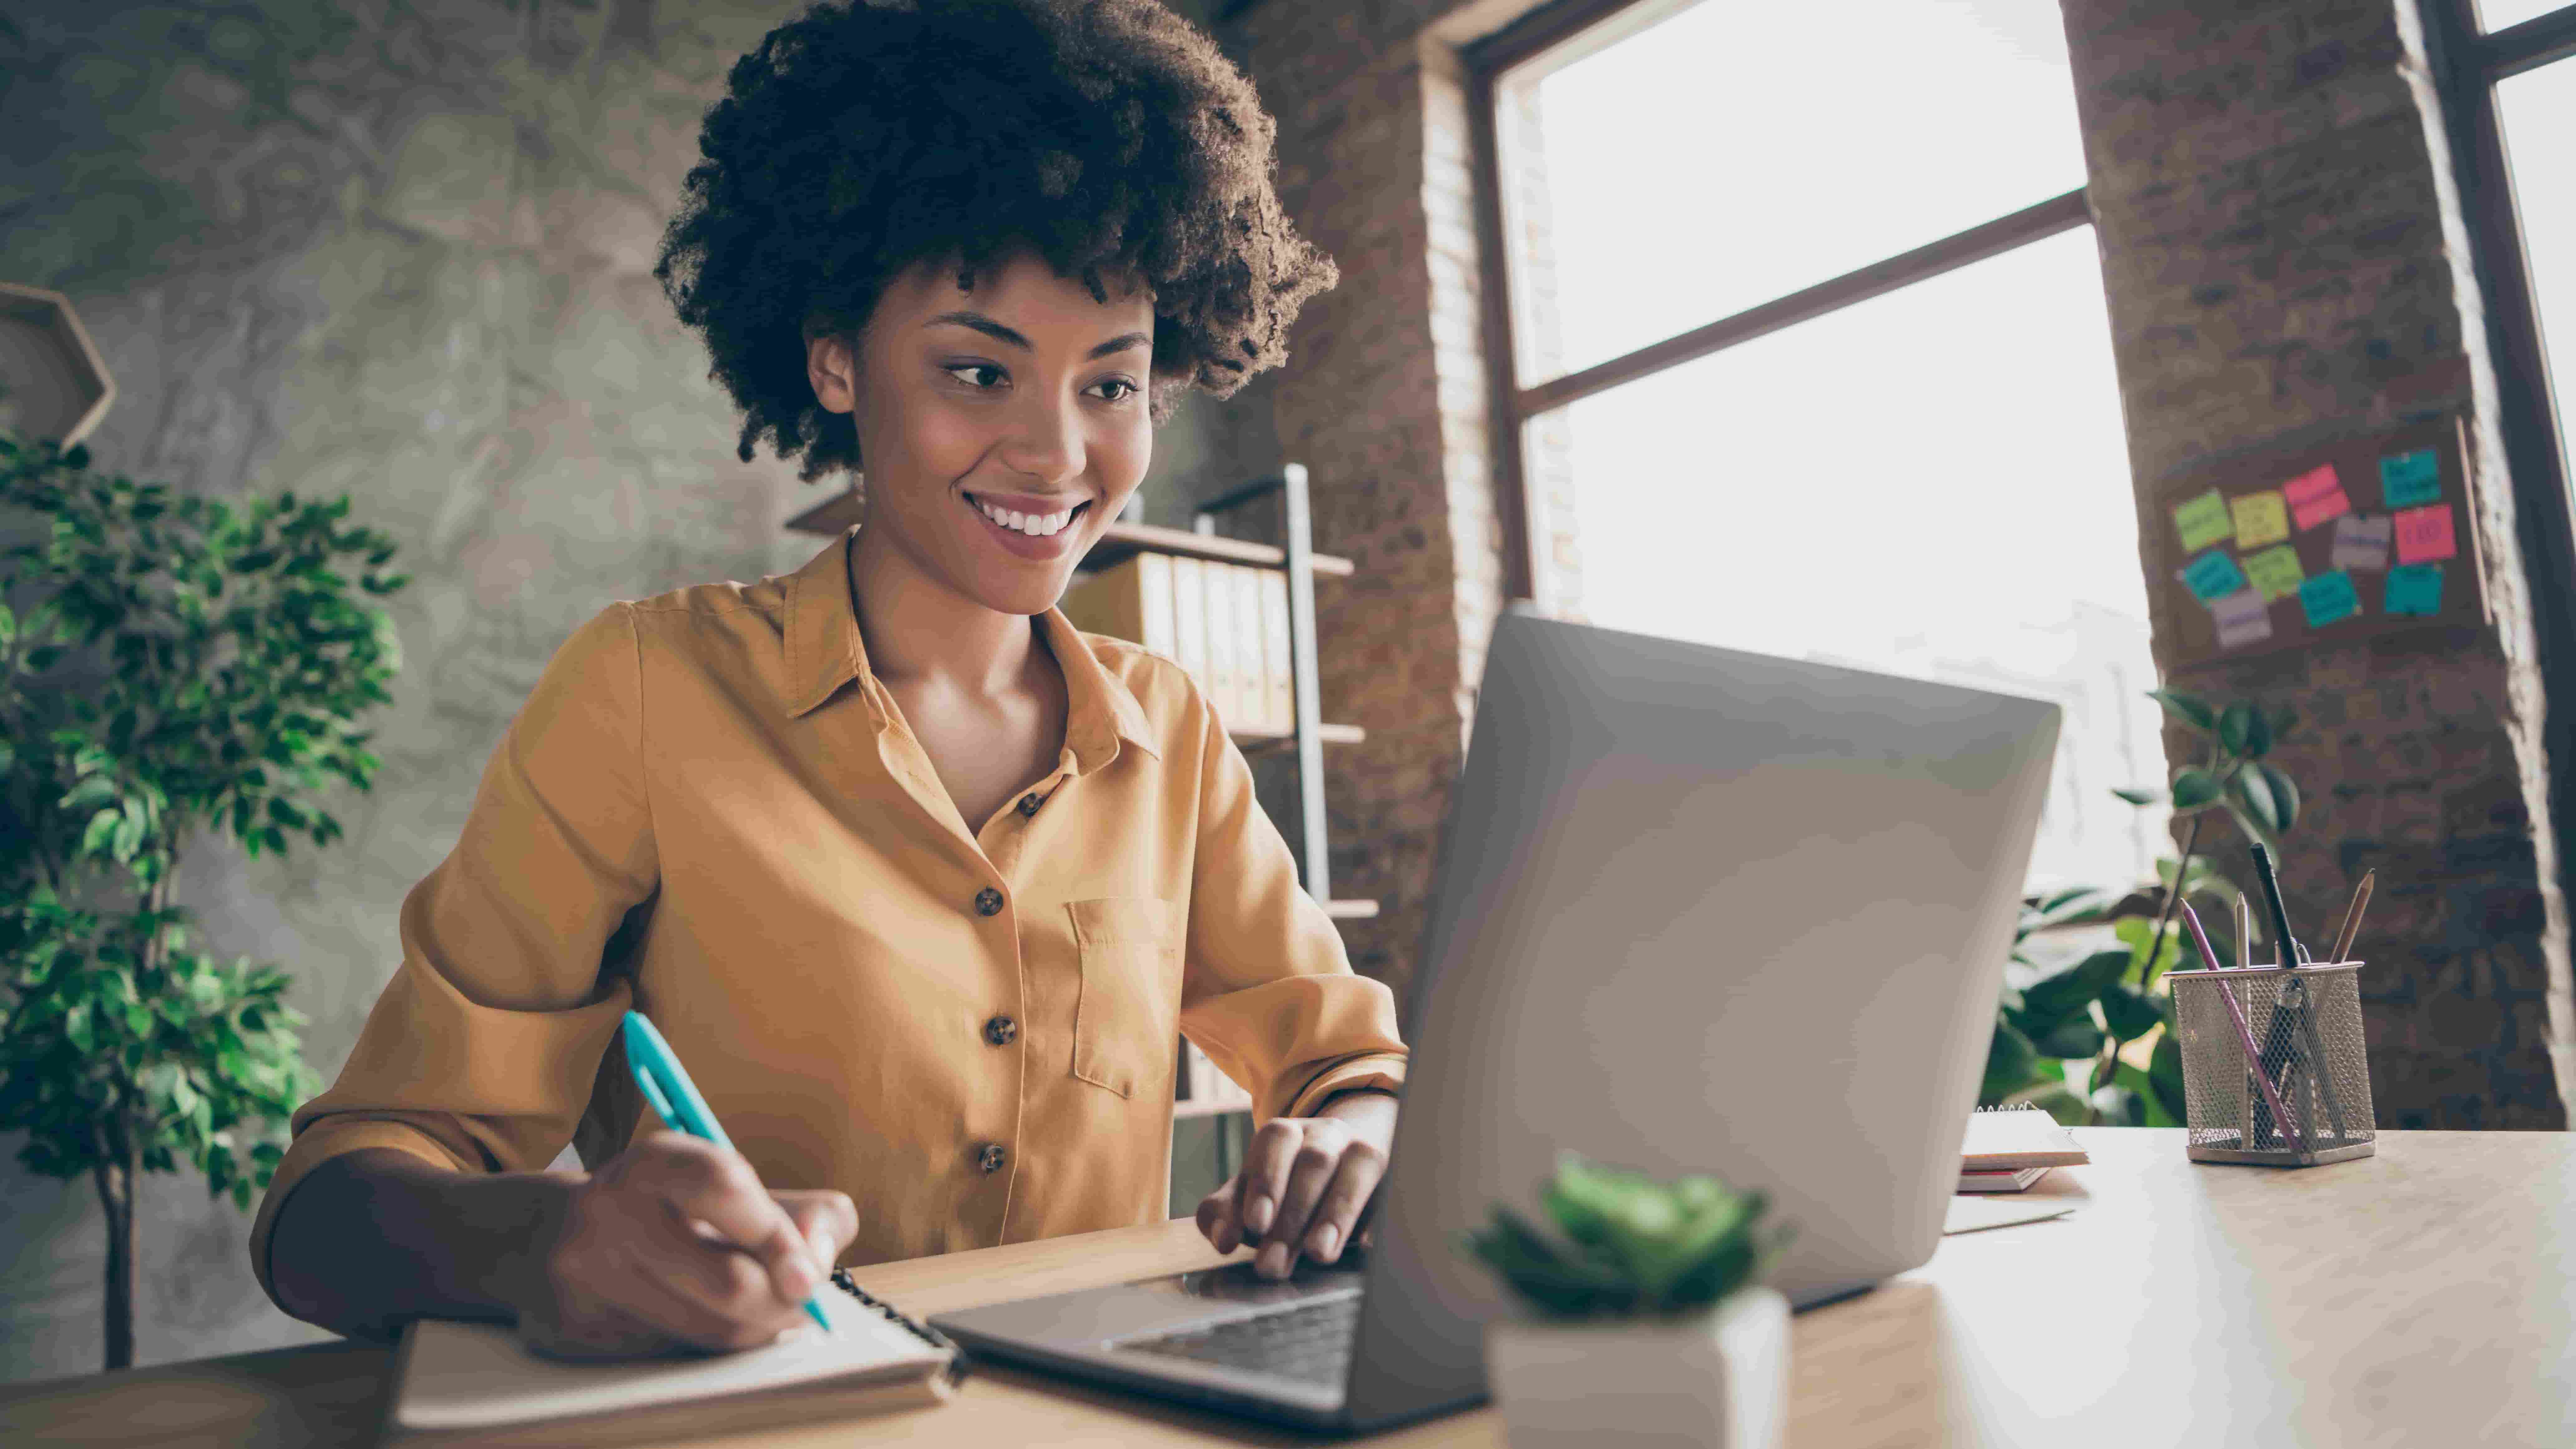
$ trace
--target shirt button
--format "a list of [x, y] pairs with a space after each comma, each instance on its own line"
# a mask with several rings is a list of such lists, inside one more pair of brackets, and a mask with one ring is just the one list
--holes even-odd
[[981, 916], [990, 917], [999, 913], [1003, 906], [1003, 897], [998, 890], [988, 887], [979, 892], [974, 899], [975, 910]]
[[1007, 1159], [1007, 1151], [1002, 1145], [995, 1143], [985, 1143], [979, 1149], [977, 1155], [977, 1164], [982, 1172], [989, 1174], [999, 1171], [1004, 1165]]
[[1043, 803], [1043, 797], [1034, 792], [1023, 796], [1017, 803], [1018, 812], [1024, 817], [1033, 817]]
[[996, 1015], [986, 1022], [983, 1029], [985, 1037], [989, 1043], [997, 1047], [1008, 1045], [1016, 1038], [1017, 1024], [1009, 1015]]

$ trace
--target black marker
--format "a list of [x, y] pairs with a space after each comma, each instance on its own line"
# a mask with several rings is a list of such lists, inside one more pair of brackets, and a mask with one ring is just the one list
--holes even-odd
[[2261, 843], [2251, 846], [2253, 862], [2275, 926], [2281, 958], [2279, 965], [2293, 966], [2306, 959], [2306, 952], [2291, 931], [2282, 896], [2268, 851]]
[[[2305, 1009], [2305, 990], [2295, 975], [2287, 979], [2274, 1007], [2262, 1050], [2263, 1070], [2284, 1097], [2294, 1097], [2299, 1090], [2300, 1068], [2305, 1065], [2296, 1032]], [[2259, 842], [2251, 847], [2253, 861], [2275, 926], [2280, 966], [2294, 970], [2307, 954], [2291, 932], [2282, 896], [2267, 849]], [[2269, 1146], [2281, 1126], [2297, 1126], [2301, 1138], [2313, 1142], [2314, 1135], [2309, 1123], [2275, 1124], [2267, 1101], [2254, 1103], [2256, 1146]]]

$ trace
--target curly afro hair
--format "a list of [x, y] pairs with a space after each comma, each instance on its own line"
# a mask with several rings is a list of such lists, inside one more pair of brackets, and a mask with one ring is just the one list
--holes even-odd
[[709, 110], [679, 213], [664, 236], [655, 272], [684, 324], [703, 332], [718, 380], [746, 414], [737, 454], [746, 463], [764, 436], [782, 459], [803, 455], [802, 481], [862, 467], [853, 416], [820, 408], [806, 372], [806, 338], [857, 335], [889, 280], [922, 259], [956, 259], [961, 289], [998, 259], [1025, 246], [1106, 301], [1103, 273], [1138, 277], [1153, 290], [1156, 324], [1148, 402], [1153, 423], [1166, 421], [1185, 386], [1229, 397], [1249, 375], [1284, 362], [1286, 331], [1306, 299], [1338, 281], [1335, 264], [1296, 234], [1273, 192], [1275, 125], [1247, 80], [1200, 30], [1152, 0], [828, 0], [773, 31], [732, 67], [727, 95]]

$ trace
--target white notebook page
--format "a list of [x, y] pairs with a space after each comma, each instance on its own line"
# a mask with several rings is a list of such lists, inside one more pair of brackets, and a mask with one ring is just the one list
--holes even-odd
[[899, 1378], [945, 1361], [947, 1355], [828, 1283], [816, 1295], [835, 1331], [827, 1336], [809, 1323], [767, 1347], [708, 1357], [586, 1362], [555, 1360], [528, 1351], [512, 1328], [501, 1324], [421, 1320], [409, 1331], [394, 1419], [406, 1430], [420, 1431], [485, 1428], [749, 1393], [832, 1378]]

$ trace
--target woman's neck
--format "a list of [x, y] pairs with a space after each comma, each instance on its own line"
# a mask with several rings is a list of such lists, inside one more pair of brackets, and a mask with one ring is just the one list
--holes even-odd
[[993, 610], [938, 585], [882, 537], [874, 539], [863, 526], [848, 543], [853, 602], [870, 671], [889, 685], [934, 683], [974, 696], [1004, 695], [1024, 688], [1040, 641], [1035, 619]]

